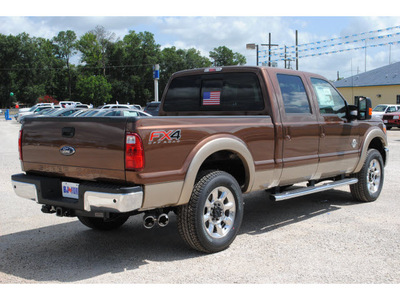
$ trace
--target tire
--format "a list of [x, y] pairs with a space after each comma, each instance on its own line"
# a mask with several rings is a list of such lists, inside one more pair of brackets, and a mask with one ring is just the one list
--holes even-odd
[[392, 128], [392, 126], [386, 126], [387, 131], [388, 130], [391, 130]]
[[117, 229], [123, 225], [127, 220], [130, 216], [122, 215], [118, 215], [113, 218], [105, 220], [102, 218], [80, 216], [78, 216], [79, 221], [84, 225], [90, 228], [103, 231], [113, 230]]
[[210, 171], [199, 178], [195, 185], [190, 199], [188, 204], [179, 207], [177, 220], [179, 232], [182, 238], [188, 246], [196, 250], [207, 253], [213, 253], [221, 251], [229, 247], [235, 238], [240, 228], [243, 216], [243, 201], [241, 189], [234, 177], [227, 173], [222, 171]]
[[367, 202], [371, 202], [376, 200], [379, 196], [381, 192], [383, 186], [384, 178], [384, 166], [382, 157], [379, 151], [375, 149], [368, 150], [366, 159], [362, 168], [359, 173], [355, 174], [355, 178], [358, 178], [358, 183], [349, 186], [353, 197], [356, 201]]

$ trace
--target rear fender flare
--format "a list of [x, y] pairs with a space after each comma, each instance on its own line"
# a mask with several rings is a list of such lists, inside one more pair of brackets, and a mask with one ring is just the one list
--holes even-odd
[[[254, 182], [255, 172], [255, 167], [252, 155], [246, 145], [241, 140], [231, 136], [222, 136], [218, 137], [215, 137], [211, 140], [203, 143], [198, 150], [195, 149], [196, 152], [188, 167], [184, 181], [183, 187], [177, 205], [182, 205], [188, 203], [194, 186], [197, 175], [202, 165], [207, 158], [214, 153], [225, 150], [236, 153], [242, 161], [246, 172], [246, 182], [244, 192], [250, 191]], [[190, 154], [188, 160], [191, 156]]]

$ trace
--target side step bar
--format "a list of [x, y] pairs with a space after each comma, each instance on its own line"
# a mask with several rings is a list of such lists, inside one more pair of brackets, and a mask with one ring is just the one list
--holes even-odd
[[284, 200], [293, 198], [307, 195], [332, 189], [336, 188], [341, 186], [354, 184], [358, 182], [358, 179], [354, 178], [347, 178], [349, 179], [344, 179], [324, 184], [320, 186], [313, 186], [302, 188], [300, 188], [284, 192], [283, 193], [273, 194], [270, 195], [271, 200]]

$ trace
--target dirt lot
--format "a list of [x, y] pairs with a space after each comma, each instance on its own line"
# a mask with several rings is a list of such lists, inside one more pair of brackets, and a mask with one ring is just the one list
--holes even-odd
[[142, 227], [142, 216], [132, 217], [120, 230], [112, 232], [96, 232], [85, 227], [75, 218], [62, 218], [41, 213], [39, 205], [32, 201], [17, 197], [13, 192], [10, 181], [11, 174], [20, 172], [17, 147], [19, 125], [14, 121], [6, 121], [2, 118], [0, 122], [0, 283], [126, 283], [145, 284], [176, 283], [180, 284], [195, 283], [213, 284], [252, 283], [267, 284], [282, 283], [339, 284], [400, 283], [400, 207], [399, 203], [400, 129], [388, 130], [390, 159], [385, 171], [385, 184], [380, 198], [374, 203], [361, 204], [353, 202], [348, 187], [276, 203], [268, 201], [265, 192], [258, 192], [245, 196], [245, 215], [240, 233], [229, 249], [220, 253], [205, 255], [187, 248], [179, 236], [175, 216], [170, 213], [171, 221], [167, 227], [148, 230]]

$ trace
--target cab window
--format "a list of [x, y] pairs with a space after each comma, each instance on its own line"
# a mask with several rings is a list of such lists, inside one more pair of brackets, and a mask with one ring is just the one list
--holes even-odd
[[311, 110], [309, 102], [305, 88], [302, 80], [299, 76], [283, 74], [278, 74], [277, 77], [279, 84], [282, 96], [285, 112], [286, 114], [291, 113], [299, 114], [306, 113], [310, 114]]
[[322, 79], [316, 78], [311, 78], [311, 82], [318, 101], [320, 113], [323, 115], [326, 114], [335, 114], [341, 118], [345, 118], [347, 113], [347, 108], [345, 100], [341, 96], [332, 86], [330, 83]]

